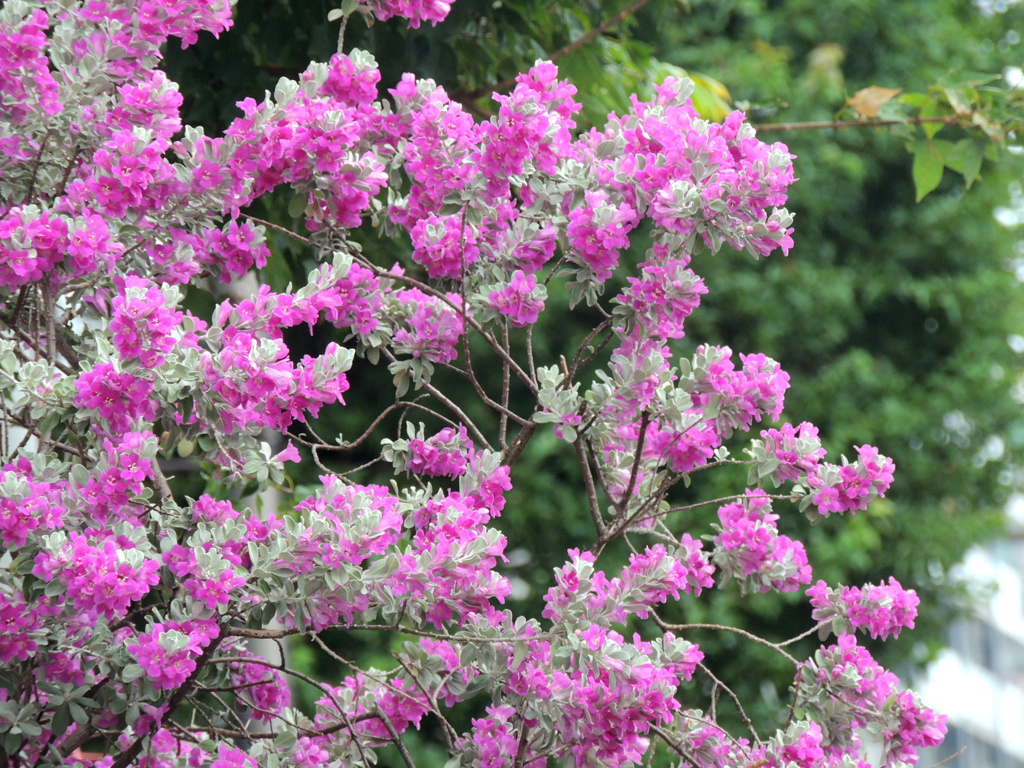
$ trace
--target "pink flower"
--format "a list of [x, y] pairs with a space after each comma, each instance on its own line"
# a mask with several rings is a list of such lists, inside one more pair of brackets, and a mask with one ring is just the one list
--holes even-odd
[[427, 21], [434, 25], [445, 19], [451, 8], [451, 4], [442, 0], [360, 0], [372, 8], [374, 15], [382, 21], [397, 16], [408, 18], [409, 27], [418, 28], [422, 22]]
[[159, 366], [176, 343], [175, 331], [182, 321], [182, 313], [166, 308], [167, 300], [162, 292], [148, 280], [131, 275], [124, 278], [122, 290], [112, 301], [112, 312], [110, 328], [113, 333], [113, 342], [124, 363], [137, 358], [142, 366], [148, 368]]
[[40, 210], [35, 206], [11, 207], [0, 220], [0, 285], [13, 290], [30, 283], [39, 281], [62, 261], [69, 246], [69, 226], [63, 218], [46, 210]]
[[258, 229], [245, 222], [240, 224], [235, 220], [231, 220], [221, 229], [206, 230], [207, 253], [199, 255], [201, 261], [220, 267], [222, 271], [222, 279], [226, 281], [243, 275], [255, 266], [261, 268], [265, 266], [270, 253], [265, 243], [262, 229]]
[[130, 604], [141, 599], [159, 582], [159, 563], [133, 551], [131, 555], [109, 538], [93, 544], [82, 534], [73, 531], [58, 561], [44, 551], [36, 556], [33, 574], [48, 581], [56, 577], [65, 585], [67, 597], [78, 611], [95, 613], [108, 620], [123, 616]]
[[182, 622], [171, 621], [163, 623], [155, 623], [149, 629], [127, 644], [127, 649], [136, 659], [156, 688], [166, 690], [176, 689], [184, 683], [196, 668], [196, 661], [205, 646], [218, 636], [219, 629], [214, 621], [188, 621]]
[[765, 444], [765, 452], [779, 463], [772, 475], [780, 482], [797, 482], [803, 476], [812, 474], [825, 453], [818, 438], [818, 428], [807, 422], [803, 422], [797, 428], [788, 423], [782, 425], [781, 429], [770, 429], [760, 432]]
[[771, 501], [762, 490], [748, 490], [746, 499], [723, 506], [718, 511], [720, 524], [715, 526], [719, 533], [714, 537], [715, 549], [713, 559], [727, 578], [738, 578], [743, 591], [749, 588], [759, 592], [767, 592], [771, 590], [793, 591], [810, 581], [811, 571], [803, 545], [779, 533], [775, 524], [779, 516], [771, 512]]
[[468, 463], [468, 455], [472, 447], [465, 427], [461, 425], [457, 431], [450, 428], [445, 428], [424, 441], [418, 438], [412, 439], [409, 443], [409, 449], [412, 455], [407, 464], [408, 470], [415, 473], [434, 476], [458, 477], [465, 473]]
[[36, 608], [26, 603], [20, 596], [11, 598], [0, 591], [0, 662], [6, 665], [14, 660], [25, 661], [36, 652], [38, 645], [35, 639], [36, 632], [42, 628], [43, 616]]
[[124, 433], [140, 422], [150, 422], [156, 416], [156, 402], [150, 397], [154, 385], [149, 380], [139, 377], [132, 373], [116, 371], [113, 363], [102, 363], [81, 374], [76, 381], [77, 393], [74, 401], [76, 406], [97, 412], [110, 434]]
[[[457, 344], [463, 332], [463, 323], [460, 314], [447, 304], [416, 289], [399, 290], [393, 294], [396, 300], [408, 308], [407, 313], [393, 337], [396, 351], [431, 362], [450, 362], [458, 355]], [[458, 302], [458, 296], [448, 296], [453, 301]]]
[[212, 763], [210, 768], [257, 768], [257, 764], [255, 760], [247, 755], [242, 749], [230, 747], [222, 744], [218, 746], [218, 757]]
[[636, 225], [638, 218], [635, 210], [626, 203], [615, 204], [608, 201], [608, 194], [602, 191], [586, 191], [584, 195], [585, 205], [570, 212], [567, 236], [573, 248], [573, 260], [588, 269], [596, 281], [603, 282], [607, 280], [618, 263], [619, 251], [629, 245], [628, 232]]
[[380, 71], [369, 67], [358, 68], [355, 62], [345, 53], [337, 53], [330, 58], [328, 77], [321, 87], [321, 92], [332, 97], [347, 106], [370, 105], [378, 96], [377, 86], [380, 81]]
[[424, 266], [431, 277], [460, 279], [465, 273], [468, 266], [479, 258], [479, 251], [475, 229], [471, 224], [467, 226], [464, 218], [460, 216], [447, 216], [441, 217], [432, 214], [418, 221], [411, 231], [413, 249], [412, 259]]
[[544, 291], [542, 286], [539, 291], [535, 275], [526, 275], [520, 270], [516, 270], [508, 284], [501, 289], [492, 291], [489, 295], [490, 306], [509, 318], [514, 326], [523, 327], [535, 323], [544, 307]]
[[808, 475], [808, 484], [813, 492], [812, 501], [822, 516], [834, 512], [853, 512], [865, 509], [872, 499], [884, 497], [893, 480], [894, 463], [890, 458], [880, 455], [875, 447], [865, 445], [857, 447], [858, 460], [852, 464], [845, 463], [840, 466], [827, 464], [818, 467], [816, 473]]
[[919, 600], [915, 591], [905, 589], [891, 576], [888, 584], [868, 585], [835, 589], [828, 588], [823, 580], [807, 590], [814, 610], [811, 616], [817, 621], [832, 621], [832, 631], [839, 636], [849, 627], [868, 630], [872, 638], [896, 637], [904, 627], [913, 629]]

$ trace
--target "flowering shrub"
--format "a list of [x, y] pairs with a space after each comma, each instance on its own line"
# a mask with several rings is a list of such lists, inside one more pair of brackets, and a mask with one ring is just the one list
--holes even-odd
[[[700, 120], [689, 102], [690, 83], [673, 79], [600, 130], [576, 131], [574, 90], [544, 61], [520, 77], [492, 119], [479, 123], [432, 82], [407, 76], [380, 101], [376, 63], [359, 51], [311, 66], [258, 103], [250, 98], [221, 138], [180, 124], [181, 95], [156, 65], [169, 36], [185, 45], [231, 24], [228, 1], [8, 0], [0, 10], [0, 322], [0, 393], [5, 413], [0, 476], [0, 762], [6, 765], [186, 766], [371, 765], [389, 744], [409, 763], [403, 732], [438, 722], [454, 766], [620, 766], [639, 763], [660, 744], [692, 766], [866, 766], [861, 732], [881, 733], [886, 766], [916, 762], [916, 748], [940, 742], [945, 725], [855, 643], [853, 629], [884, 637], [913, 624], [917, 597], [897, 583], [859, 588], [809, 587], [809, 632], [835, 630], [838, 642], [802, 663], [780, 645], [768, 643], [794, 665], [793, 711], [786, 729], [769, 738], [732, 736], [707, 712], [684, 708], [677, 694], [706, 670], [688, 625], [668, 625], [658, 610], [736, 579], [742, 591], [797, 590], [811, 583], [812, 566], [801, 543], [778, 533], [781, 514], [858, 512], [890, 487], [893, 463], [870, 446], [857, 447], [857, 461], [827, 464], [813, 425], [768, 427], [737, 460], [729, 451], [754, 425], [781, 418], [789, 379], [773, 360], [704, 344], [687, 358], [671, 345], [708, 289], [689, 265], [728, 247], [759, 257], [791, 247], [791, 217], [782, 207], [794, 170], [785, 146], [762, 144], [738, 112], [719, 125]], [[575, 514], [589, 515], [594, 533], [554, 571], [541, 617], [518, 616], [502, 607], [512, 588], [501, 570], [506, 544], [499, 522], [517, 461], [536, 433], [549, 428], [576, 452], [584, 482]], [[266, 227], [246, 212], [257, 197], [289, 188], [306, 228], [290, 234], [319, 260], [304, 286], [223, 302], [202, 318], [182, 306], [186, 292], [208, 291], [267, 263]], [[230, 501], [232, 490], [283, 484], [287, 463], [373, 441], [396, 475], [390, 488], [327, 472], [311, 495], [281, 512]], [[322, 441], [307, 427], [324, 407], [359, 404], [359, 379], [348, 375], [356, 359], [392, 374], [395, 400], [358, 441]], [[604, 318], [577, 351], [559, 361], [537, 360], [528, 340], [554, 286]], [[686, 509], [719, 508], [692, 531], [674, 531], [672, 488], [702, 470], [729, 463], [749, 466], [749, 488]], [[356, 669], [322, 642], [320, 632], [353, 627], [405, 639], [392, 670]], [[344, 669], [341, 685], [328, 685], [248, 647], [253, 638], [319, 641]], [[350, 235], [365, 224], [412, 247], [407, 267], [377, 263]], [[283, 331], [301, 324], [334, 326], [336, 339], [319, 356], [295, 359]], [[347, 9], [436, 23], [449, 10], [446, 3], [375, 1]], [[192, 462], [216, 482], [195, 499], [175, 495], [165, 472], [175, 456]], [[458, 396], [435, 383], [441, 367], [461, 373], [494, 420], [470, 419]], [[619, 575], [607, 576], [598, 561], [618, 538], [634, 547]], [[485, 390], [471, 337], [504, 375], [501, 394]], [[315, 711], [293, 709], [287, 682], [297, 677], [319, 690]], [[456, 732], [444, 712], [467, 700], [480, 705], [468, 731]], [[639, 264], [626, 251], [638, 230], [652, 243]], [[407, 436], [382, 434], [390, 412], [399, 412]], [[517, 412], [511, 390], [528, 393], [535, 407]], [[284, 436], [283, 451], [270, 447], [269, 430]]]

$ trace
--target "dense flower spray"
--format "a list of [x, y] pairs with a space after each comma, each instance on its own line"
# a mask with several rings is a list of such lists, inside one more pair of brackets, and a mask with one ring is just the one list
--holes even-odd
[[[890, 487], [893, 463], [870, 446], [856, 447], [857, 460], [828, 464], [813, 425], [766, 424], [782, 417], [789, 376], [766, 356], [706, 345], [681, 358], [673, 345], [708, 289], [694, 269], [725, 247], [760, 257], [791, 247], [791, 216], [781, 207], [794, 172], [787, 148], [761, 142], [739, 112], [711, 125], [693, 111], [688, 81], [670, 80], [599, 130], [577, 130], [575, 89], [546, 61], [520, 76], [491, 119], [480, 122], [432, 82], [407, 75], [385, 96], [374, 59], [359, 50], [317, 63], [261, 100], [246, 99], [222, 137], [181, 124], [178, 88], [158, 69], [161, 46], [230, 27], [229, 0], [9, 0], [0, 9], [0, 386], [5, 418], [0, 443], [0, 763], [38, 766], [371, 766], [386, 746], [409, 758], [402, 735], [429, 722], [441, 730], [453, 766], [636, 765], [662, 745], [692, 766], [863, 766], [863, 731], [882, 734], [886, 766], [915, 763], [918, 747], [939, 743], [945, 724], [854, 642], [854, 629], [885, 638], [913, 625], [917, 596], [894, 581], [860, 587], [809, 586], [808, 629], [839, 640], [802, 663], [773, 645], [794, 667], [794, 718], [771, 738], [734, 738], [708, 713], [682, 707], [678, 693], [708, 669], [687, 625], [670, 625], [661, 615], [712, 588], [795, 591], [812, 583], [812, 566], [801, 543], [778, 532], [783, 514], [857, 513]], [[548, 428], [581, 459], [580, 509], [594, 532], [555, 569], [538, 618], [510, 611], [501, 518], [519, 457]], [[263, 285], [247, 298], [226, 299], [217, 287], [267, 264], [266, 224], [248, 215], [250, 204], [272, 190], [290, 192], [306, 222], [293, 236], [315, 263], [306, 283], [278, 294]], [[252, 639], [306, 638], [325, 645], [320, 632], [355, 628], [378, 632], [395, 651], [391, 670], [349, 669], [338, 686], [316, 679], [248, 646]], [[391, 485], [362, 484], [324, 468], [319, 484], [285, 510], [238, 502], [242, 489], [285, 485], [285, 464], [373, 445], [394, 474]], [[358, 366], [386, 366], [394, 382], [394, 401], [357, 440], [321, 440], [311, 423], [323, 410], [361, 401]], [[695, 471], [727, 462], [749, 466], [749, 488], [687, 509], [710, 511], [687, 532], [671, 528], [672, 487]], [[535, 359], [530, 327], [545, 320], [553, 287], [604, 320], [561, 359]], [[344, 10], [437, 24], [450, 8], [438, 0], [369, 0]], [[403, 265], [379, 263], [349, 235], [371, 227], [409, 248]], [[166, 474], [171, 460], [186, 460], [208, 483], [196, 499], [175, 493]], [[293, 354], [286, 329], [329, 326], [334, 338], [315, 356]], [[293, 709], [288, 684], [299, 677], [318, 690], [315, 711]], [[186, 291], [212, 291], [214, 309], [200, 318], [182, 307]], [[464, 701], [477, 708], [468, 729], [457, 733], [444, 713]], [[634, 547], [627, 563], [605, 564], [601, 554], [620, 538]], [[503, 394], [489, 392], [477, 375], [487, 364], [503, 372]], [[450, 369], [469, 382], [456, 396], [438, 370]], [[728, 451], [760, 424], [742, 461]], [[629, 248], [641, 229], [651, 246], [639, 259]], [[470, 418], [468, 391], [494, 416]], [[531, 398], [530, 409], [517, 411], [511, 389]]]

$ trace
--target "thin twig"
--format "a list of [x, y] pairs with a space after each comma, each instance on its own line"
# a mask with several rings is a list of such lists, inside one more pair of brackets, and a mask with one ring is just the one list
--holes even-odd
[[760, 738], [755, 729], [749, 717], [745, 711], [740, 700], [734, 691], [717, 677], [705, 664], [698, 662], [698, 668], [712, 680], [714, 685], [726, 692], [733, 702], [737, 709], [741, 718], [752, 736], [755, 744], [760, 742]]
[[309, 447], [317, 447], [321, 449], [330, 450], [346, 451], [356, 447], [366, 440], [386, 417], [393, 411], [408, 404], [402, 403], [393, 403], [377, 416], [371, 424], [357, 440], [336, 444], [327, 443], [312, 429], [308, 423], [303, 426], [321, 442], [318, 444], [314, 444], [288, 432], [288, 437], [296, 440]]
[[569, 375], [564, 378], [560, 386], [563, 388], [567, 388], [579, 370], [593, 358], [593, 355], [600, 351], [607, 343], [607, 338], [585, 361], [581, 362], [584, 352], [597, 335], [607, 328], [611, 323], [613, 319], [609, 318], [604, 320], [590, 332], [580, 345], [575, 356], [572, 364], [569, 368]]
[[642, 456], [647, 430], [650, 424], [650, 414], [646, 409], [641, 412], [641, 419], [635, 452], [629, 480], [626, 490], [621, 500], [616, 506], [619, 515], [623, 514], [635, 487], [639, 472], [639, 467], [642, 462]]
[[[501, 398], [502, 410], [500, 414], [499, 427], [499, 444], [503, 451], [507, 444], [507, 434], [508, 420], [507, 415], [509, 402], [510, 384], [510, 371], [507, 363], [503, 359], [502, 364], [502, 391]], [[502, 346], [511, 358], [511, 353], [509, 339], [508, 324], [507, 319], [502, 325]]]
[[533, 421], [529, 421], [523, 427], [517, 435], [512, 444], [505, 449], [502, 455], [502, 464], [512, 467], [521, 456], [537, 428], [537, 423]]
[[412, 758], [401, 740], [394, 726], [384, 712], [378, 706], [374, 709], [378, 717], [388, 731], [392, 741], [396, 747], [407, 768], [415, 768]]
[[288, 236], [305, 245], [312, 246], [313, 244], [311, 240], [296, 233], [284, 227], [242, 212], [241, 216], [264, 227], [272, 229]]
[[795, 666], [799, 666], [799, 661], [790, 654], [782, 649], [779, 645], [740, 628], [731, 626], [707, 623], [671, 624], [665, 622], [651, 611], [652, 618], [661, 629], [676, 632], [683, 632], [691, 630], [707, 630], [731, 632], [752, 641], [774, 650], [784, 657]]
[[448, 297], [425, 283], [403, 274], [397, 274], [380, 267], [367, 259], [356, 255], [357, 260], [364, 266], [373, 271], [376, 276], [404, 283], [425, 293], [448, 306], [460, 315], [464, 321], [478, 333], [499, 357], [506, 361], [512, 371], [527, 387], [532, 395], [537, 395], [539, 391], [537, 384], [522, 369], [515, 360], [508, 356], [491, 334], [486, 332], [477, 320], [466, 312], [464, 307], [459, 307]]
[[527, 326], [526, 337], [526, 342], [527, 362], [530, 375], [533, 380], [537, 380], [536, 371], [533, 349], [533, 337], [534, 325]]
[[[456, 415], [461, 421], [473, 434], [479, 444], [492, 451], [492, 449], [488, 441], [482, 432], [469, 417], [456, 403], [435, 387], [428, 382], [421, 382], [420, 386], [432, 395]], [[385, 356], [394, 363], [398, 359], [386, 349], [384, 351]]]
[[938, 763], [937, 763], [929, 768], [938, 768], [953, 760], [961, 755], [966, 751], [967, 747], [962, 747], [962, 748], [947, 758]]
[[[636, 1], [619, 13], [603, 22], [548, 56], [549, 61], [556, 62], [594, 40], [635, 13], [650, 0], [634, 0]], [[512, 88], [516, 83], [517, 75], [507, 78], [490, 89], [477, 89], [466, 96], [470, 99], [475, 99], [486, 94], [487, 90], [502, 92]]]
[[969, 115], [949, 115], [933, 117], [913, 117], [889, 119], [881, 119], [873, 118], [867, 119], [776, 123], [759, 124], [754, 126], [756, 132], [780, 132], [800, 130], [838, 130], [850, 128], [879, 127], [898, 125], [945, 124], [943, 125], [969, 123]]
[[[447, 364], [448, 368], [468, 378], [482, 402], [500, 414], [503, 419], [510, 419], [521, 425], [525, 425], [528, 421], [512, 411], [507, 406], [507, 400], [505, 405], [495, 401], [488, 395], [477, 378], [473, 367], [469, 342], [468, 334], [463, 334], [463, 348], [466, 359], [466, 370]], [[507, 371], [507, 364], [503, 364], [503, 370]]]
[[585, 453], [583, 442], [583, 438], [578, 436], [573, 443], [579, 465], [582, 473], [592, 518], [599, 536], [603, 537], [606, 529], [601, 515], [600, 506], [588, 458]]

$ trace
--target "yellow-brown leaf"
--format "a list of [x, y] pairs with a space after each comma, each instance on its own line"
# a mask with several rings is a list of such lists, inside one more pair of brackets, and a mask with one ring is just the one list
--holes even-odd
[[856, 92], [854, 96], [849, 99], [848, 104], [863, 118], [874, 118], [878, 116], [881, 106], [900, 93], [902, 89], [894, 89], [877, 86], [870, 86]]

